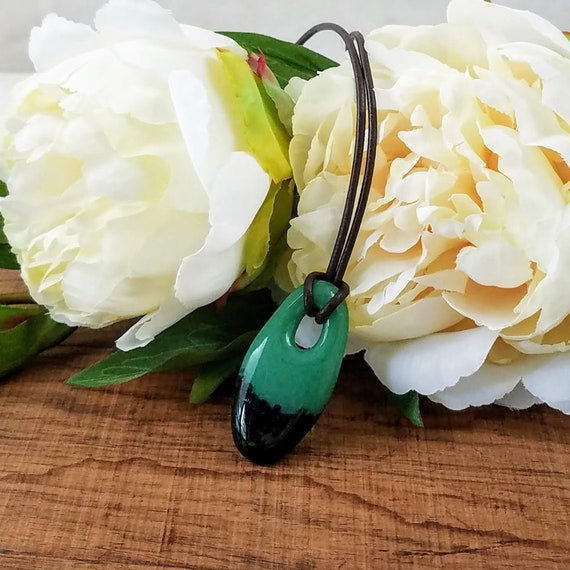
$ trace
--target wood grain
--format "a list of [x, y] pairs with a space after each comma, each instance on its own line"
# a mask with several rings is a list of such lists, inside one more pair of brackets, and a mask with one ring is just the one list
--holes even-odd
[[44, 353], [33, 364], [0, 384], [0, 566], [3, 570], [170, 569], [343, 569], [464, 568], [469, 569], [570, 568], [570, 497], [569, 418], [543, 407], [515, 413], [496, 407], [453, 413], [433, 404], [424, 403], [425, 430], [408, 425], [388, 403], [383, 389], [358, 358], [347, 361], [334, 397], [318, 425], [292, 456], [273, 468], [260, 468], [242, 459], [233, 448], [229, 426], [231, 391], [229, 386], [208, 403], [194, 408], [186, 402], [193, 378], [186, 372], [155, 374], [119, 387], [92, 391], [65, 386], [68, 376], [109, 353], [118, 328], [97, 331], [78, 331], [61, 346]]

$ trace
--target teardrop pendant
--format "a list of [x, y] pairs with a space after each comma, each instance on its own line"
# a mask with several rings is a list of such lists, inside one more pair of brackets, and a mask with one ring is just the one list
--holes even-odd
[[[302, 348], [297, 345], [295, 339], [296, 332], [304, 316], [303, 286], [290, 294], [258, 334], [245, 357], [239, 373], [232, 413], [232, 431], [235, 444], [240, 453], [253, 462], [264, 465], [275, 463], [295, 447], [314, 425], [328, 402], [335, 386], [344, 354], [348, 335], [348, 312], [344, 301], [324, 323], [318, 341], [310, 348]], [[314, 304], [321, 309], [339, 290], [327, 281], [321, 280], [314, 283]]]

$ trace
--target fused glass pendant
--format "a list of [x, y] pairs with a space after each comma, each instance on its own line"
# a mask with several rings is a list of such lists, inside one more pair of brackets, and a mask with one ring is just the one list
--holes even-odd
[[[295, 343], [296, 332], [304, 316], [303, 286], [290, 294], [255, 338], [245, 357], [240, 370], [232, 414], [232, 431], [236, 447], [247, 458], [256, 463], [266, 465], [276, 462], [294, 448], [313, 426], [326, 406], [335, 386], [344, 354], [348, 335], [348, 311], [344, 302], [334, 310], [322, 326], [320, 337], [311, 348], [301, 348]], [[339, 290], [328, 282], [320, 280], [314, 283], [313, 293], [316, 307], [322, 308]]]

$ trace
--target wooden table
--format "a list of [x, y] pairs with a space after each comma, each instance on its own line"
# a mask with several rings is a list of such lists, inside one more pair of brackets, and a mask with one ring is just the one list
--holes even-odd
[[110, 329], [101, 331], [78, 331], [61, 346], [46, 352], [29, 367], [0, 384], [0, 568], [24, 570], [149, 569], [364, 569], [435, 568], [466, 569], [531, 568], [535, 569], [570, 568], [570, 418], [543, 407], [515, 413], [496, 407], [453, 413], [426, 401], [424, 405], [425, 430], [410, 426], [387, 401], [384, 389], [357, 358], [346, 362], [336, 393], [317, 427], [292, 455], [276, 467], [264, 468], [249, 464], [234, 451], [229, 426], [231, 387], [226, 388], [209, 403], [196, 407], [186, 403], [193, 376], [186, 372], [156, 374], [115, 388], [94, 391], [67, 387], [67, 377], [107, 354], [118, 331]]

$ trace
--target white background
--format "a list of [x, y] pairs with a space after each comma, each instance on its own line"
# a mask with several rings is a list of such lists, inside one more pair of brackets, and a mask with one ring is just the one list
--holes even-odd
[[[241, 30], [265, 33], [286, 40], [295, 41], [307, 28], [322, 21], [334, 21], [351, 30], [357, 29], [366, 32], [388, 23], [417, 24], [431, 24], [445, 21], [445, 12], [448, 0], [201, 0], [160, 0], [161, 4], [171, 9], [180, 21], [216, 30]], [[0, 71], [23, 71], [31, 68], [27, 58], [27, 42], [30, 29], [39, 23], [48, 12], [55, 12], [73, 20], [89, 22], [97, 8], [106, 0], [0, 0]], [[515, 8], [532, 10], [552, 21], [561, 29], [570, 30], [570, 0], [497, 0], [497, 2]], [[337, 44], [331, 37], [312, 41], [311, 47], [338, 58]]]

